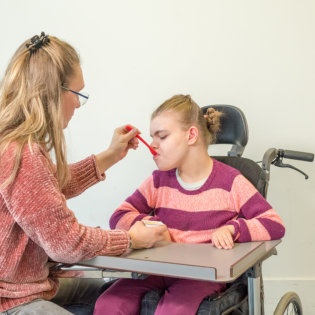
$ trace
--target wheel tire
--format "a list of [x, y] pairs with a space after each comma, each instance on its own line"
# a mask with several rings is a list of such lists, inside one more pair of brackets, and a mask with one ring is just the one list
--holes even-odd
[[[291, 306], [293, 308], [294, 312], [293, 314], [300, 315], [302, 315], [302, 306], [301, 301], [298, 295], [294, 292], [288, 292], [284, 295], [283, 295], [278, 304], [274, 313], [274, 315], [280, 315], [287, 314], [287, 313], [284, 312]], [[288, 313], [288, 314], [292, 314], [292, 312]]]

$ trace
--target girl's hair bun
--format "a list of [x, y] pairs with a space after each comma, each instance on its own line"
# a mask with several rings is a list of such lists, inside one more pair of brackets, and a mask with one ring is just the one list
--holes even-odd
[[212, 137], [212, 144], [215, 140], [215, 136], [220, 129], [220, 118], [223, 114], [222, 112], [218, 111], [211, 107], [210, 106], [207, 110], [206, 114], [204, 116], [206, 120], [207, 127]]

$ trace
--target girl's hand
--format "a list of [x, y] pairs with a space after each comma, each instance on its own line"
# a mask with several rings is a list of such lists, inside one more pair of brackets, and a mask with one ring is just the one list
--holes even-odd
[[141, 221], [137, 221], [129, 230], [128, 232], [131, 238], [132, 242], [132, 249], [148, 248], [152, 247], [156, 242], [166, 240], [166, 231], [168, 234], [168, 231], [166, 225], [162, 225], [153, 227], [146, 227], [144, 223]]
[[224, 248], [225, 249], [232, 249], [234, 245], [234, 242], [232, 237], [235, 231], [234, 226], [232, 225], [227, 225], [219, 228], [213, 232], [212, 237], [212, 245], [220, 249]]
[[126, 126], [122, 126], [115, 129], [110, 145], [106, 151], [100, 153], [95, 156], [96, 160], [96, 163], [101, 174], [105, 172], [109, 168], [127, 155], [129, 149], [137, 149], [139, 142], [135, 135], [140, 133], [138, 129], [134, 127], [130, 132], [124, 127]]

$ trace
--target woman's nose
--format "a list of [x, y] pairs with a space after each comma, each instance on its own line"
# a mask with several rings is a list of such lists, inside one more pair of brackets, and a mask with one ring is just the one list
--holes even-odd
[[79, 108], [81, 105], [79, 97], [78, 97], [76, 101], [76, 103], [75, 108]]

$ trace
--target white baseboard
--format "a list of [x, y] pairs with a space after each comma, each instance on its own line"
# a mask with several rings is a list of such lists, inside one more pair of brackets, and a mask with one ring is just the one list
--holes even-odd
[[281, 279], [273, 278], [268, 278], [270, 279], [264, 277], [265, 308], [265, 315], [272, 315], [281, 297], [287, 292], [292, 291], [298, 294], [301, 300], [302, 304], [303, 311], [303, 315], [315, 315], [315, 302], [314, 295], [315, 283], [315, 279], [287, 279], [279, 278]]

